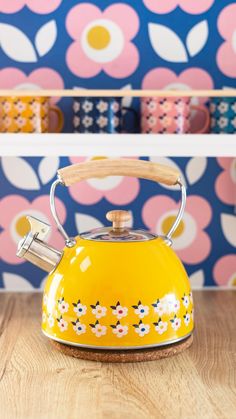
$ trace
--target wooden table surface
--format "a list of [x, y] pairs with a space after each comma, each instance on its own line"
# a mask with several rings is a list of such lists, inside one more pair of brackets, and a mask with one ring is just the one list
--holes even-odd
[[40, 316], [41, 294], [0, 294], [0, 419], [45, 419], [49, 418], [66, 419], [98, 419], [102, 418], [117, 419], [182, 418], [186, 419], [201, 418], [236, 419], [236, 291], [200, 291], [195, 293], [196, 327], [193, 346], [180, 355], [159, 361], [131, 364], [104, 364], [74, 359], [57, 352], [40, 332]]

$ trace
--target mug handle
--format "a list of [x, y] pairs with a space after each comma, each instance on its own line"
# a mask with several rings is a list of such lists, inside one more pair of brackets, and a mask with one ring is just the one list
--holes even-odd
[[[135, 121], [135, 126], [138, 126], [139, 124], [139, 115], [137, 111], [133, 108], [124, 106], [122, 106], [122, 111], [125, 111], [133, 113]], [[131, 133], [135, 133], [135, 130], [131, 132]]]
[[[55, 131], [56, 133], [60, 133], [62, 131], [64, 123], [64, 117], [63, 113], [60, 108], [54, 105], [50, 105], [49, 110], [49, 112], [54, 112], [56, 114], [58, 122], [57, 121], [57, 126]], [[54, 131], [50, 131], [51, 133]]]
[[209, 132], [210, 124], [210, 115], [209, 111], [205, 106], [201, 105], [191, 105], [191, 110], [194, 110], [199, 111], [205, 114], [206, 118], [204, 126], [199, 130], [194, 133], [198, 134], [201, 134]]

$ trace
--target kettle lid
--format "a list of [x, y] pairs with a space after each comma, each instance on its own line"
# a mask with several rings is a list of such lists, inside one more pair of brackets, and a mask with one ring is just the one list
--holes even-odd
[[130, 222], [131, 218], [131, 214], [127, 211], [119, 210], [109, 211], [106, 215], [107, 219], [112, 222], [112, 226], [94, 229], [89, 232], [87, 232], [80, 234], [81, 238], [89, 240], [109, 242], [139, 242], [151, 240], [156, 238], [157, 236], [144, 230], [140, 229], [136, 230], [126, 227], [126, 223]]

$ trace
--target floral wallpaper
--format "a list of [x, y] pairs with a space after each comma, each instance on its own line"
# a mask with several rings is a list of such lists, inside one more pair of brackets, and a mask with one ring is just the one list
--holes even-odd
[[[185, 265], [193, 286], [227, 286], [236, 285], [236, 218], [234, 212], [236, 193], [236, 160], [231, 158], [182, 158], [140, 157], [141, 159], [170, 165], [178, 169], [187, 188], [187, 206], [183, 220], [175, 234], [173, 247]], [[85, 161], [86, 157], [34, 157], [30, 158], [18, 157], [2, 157], [0, 169], [1, 186], [0, 193], [0, 286], [9, 289], [23, 289], [42, 288], [46, 275], [43, 271], [16, 256], [16, 248], [19, 240], [30, 229], [24, 215], [30, 214], [54, 226], [48, 241], [61, 251], [63, 247], [63, 239], [56, 229], [50, 213], [49, 204], [49, 195], [50, 185], [55, 176], [58, 168], [74, 163]], [[176, 214], [180, 198], [180, 190], [135, 178], [109, 177], [102, 179], [93, 179], [79, 183], [68, 188], [62, 187], [58, 189], [57, 205], [60, 218], [69, 235], [76, 235], [80, 232], [109, 224], [105, 217], [107, 210], [123, 208], [132, 212], [132, 226], [149, 230], [159, 234], [166, 234]]]
[[[214, 0], [139, 0], [134, 2], [112, 0], [108, 2], [104, 0], [89, 1], [67, 0], [0, 0], [0, 88], [74, 88], [134, 88], [155, 89], [178, 88], [187, 89], [235, 87], [236, 71], [236, 2], [229, 0], [220, 1]], [[64, 131], [73, 131], [71, 99], [56, 99], [66, 116]], [[127, 126], [131, 123], [127, 117]]]

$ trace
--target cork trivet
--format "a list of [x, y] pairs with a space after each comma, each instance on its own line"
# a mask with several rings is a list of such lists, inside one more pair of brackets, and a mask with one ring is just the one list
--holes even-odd
[[51, 340], [52, 345], [61, 352], [66, 355], [72, 356], [76, 358], [88, 360], [92, 361], [107, 362], [115, 363], [118, 362], [122, 363], [133, 362], [152, 361], [161, 359], [176, 355], [180, 353], [190, 347], [193, 341], [193, 334], [186, 339], [176, 343], [169, 345], [164, 346], [157, 348], [142, 349], [134, 350], [106, 350], [88, 349], [71, 346]]

